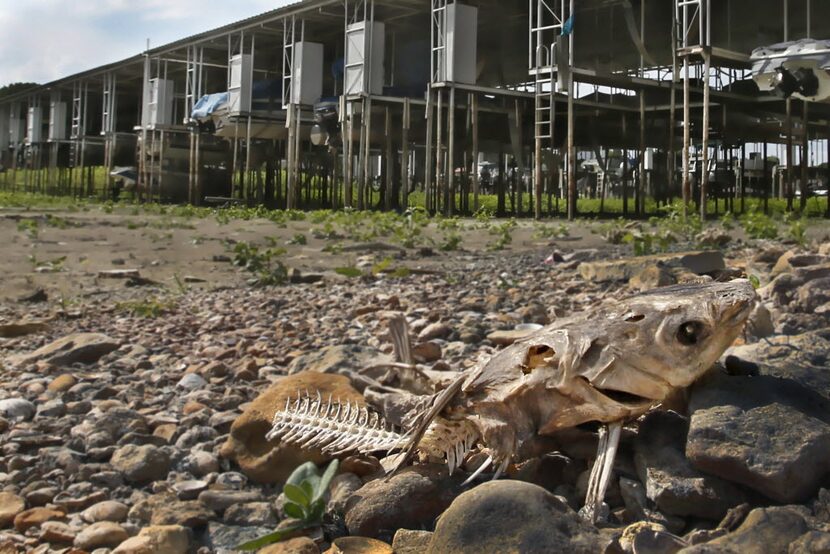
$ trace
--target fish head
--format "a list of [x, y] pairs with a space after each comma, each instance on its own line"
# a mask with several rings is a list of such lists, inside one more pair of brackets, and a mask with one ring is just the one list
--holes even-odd
[[624, 334], [628, 340], [620, 336], [614, 349], [622, 371], [629, 367], [662, 380], [671, 389], [687, 387], [704, 374], [734, 342], [741, 333], [757, 301], [757, 295], [749, 280], [737, 280], [725, 283], [685, 284], [655, 289], [623, 300], [610, 316], [624, 322], [609, 333], [609, 338]]

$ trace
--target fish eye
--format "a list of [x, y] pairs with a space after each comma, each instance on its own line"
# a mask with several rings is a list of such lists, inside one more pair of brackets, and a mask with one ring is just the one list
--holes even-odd
[[685, 346], [692, 346], [697, 344], [701, 340], [705, 330], [705, 326], [702, 322], [696, 321], [689, 321], [681, 324], [678, 329], [676, 336], [678, 342]]

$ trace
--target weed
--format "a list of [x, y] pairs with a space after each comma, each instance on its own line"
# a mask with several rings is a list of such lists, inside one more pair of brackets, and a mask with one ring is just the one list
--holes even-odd
[[21, 219], [17, 225], [17, 231], [28, 234], [30, 238], [37, 239], [39, 234], [39, 224], [37, 220], [33, 219]]
[[120, 302], [114, 306], [117, 312], [127, 313], [132, 316], [154, 319], [170, 312], [175, 308], [175, 303], [168, 301], [161, 300], [157, 298], [152, 298], [145, 300], [140, 300]]
[[44, 260], [38, 260], [36, 256], [33, 254], [28, 256], [28, 260], [32, 264], [34, 271], [41, 273], [58, 273], [63, 271], [63, 267], [67, 257], [65, 256], [48, 261]]
[[631, 244], [633, 248], [635, 256], [645, 256], [660, 252], [666, 252], [676, 240], [674, 236], [670, 231], [664, 229], [654, 233], [645, 232], [637, 230], [627, 233], [623, 238], [622, 242], [625, 244]]
[[567, 237], [569, 236], [569, 228], [564, 224], [552, 225], [541, 223], [536, 225], [534, 235], [534, 239], [551, 239]]
[[238, 550], [249, 551], [256, 551], [266, 546], [283, 540], [290, 536], [298, 531], [319, 526], [322, 522], [325, 511], [326, 504], [324, 496], [339, 468], [339, 460], [332, 460], [322, 475], [316, 465], [310, 461], [298, 467], [289, 477], [283, 489], [283, 493], [286, 499], [283, 509], [288, 516], [297, 520], [296, 524], [238, 546]]
[[791, 213], [786, 215], [783, 222], [787, 225], [787, 238], [793, 241], [801, 247], [806, 247], [808, 242], [807, 233], [807, 219]]
[[307, 239], [305, 235], [301, 233], [297, 233], [286, 243], [289, 245], [307, 245]]
[[502, 250], [507, 246], [512, 243], [512, 232], [518, 225], [514, 218], [503, 223], [494, 226], [489, 231], [491, 235], [496, 235], [497, 238], [492, 242], [487, 245], [487, 249], [494, 251]]
[[256, 246], [244, 241], [240, 241], [231, 248], [234, 255], [232, 260], [234, 265], [243, 269], [252, 275], [252, 278], [248, 281], [250, 285], [259, 287], [283, 285], [288, 281], [288, 268], [277, 258], [286, 253], [285, 249], [272, 247], [262, 250]]
[[753, 239], [776, 239], [778, 236], [778, 226], [772, 218], [759, 211], [751, 211], [744, 215], [740, 220], [742, 226], [747, 235]]

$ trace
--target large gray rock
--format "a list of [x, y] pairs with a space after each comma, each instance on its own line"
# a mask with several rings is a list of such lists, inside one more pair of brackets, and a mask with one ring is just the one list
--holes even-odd
[[90, 364], [95, 362], [105, 355], [119, 348], [119, 342], [105, 335], [97, 333], [77, 333], [59, 339], [28, 354], [9, 357], [11, 365], [23, 366], [42, 360], [58, 366], [67, 366], [76, 363]]
[[745, 502], [745, 495], [740, 489], [722, 479], [702, 473], [693, 467], [685, 455], [686, 436], [688, 432], [688, 420], [672, 412], [651, 412], [640, 425], [635, 447], [635, 464], [640, 479], [645, 485], [647, 497], [656, 504], [661, 512], [678, 516], [692, 516], [715, 521], [721, 520], [729, 509]]
[[719, 374], [711, 376], [692, 390], [689, 407], [692, 414], [685, 454], [697, 469], [749, 487], [774, 500], [784, 503], [803, 501], [815, 494], [830, 469], [830, 412], [827, 401], [823, 397], [792, 380], [762, 376], [750, 377], [732, 377]]
[[627, 281], [647, 268], [660, 264], [667, 267], [683, 268], [698, 275], [717, 271], [725, 269], [725, 262], [722, 254], [718, 251], [704, 251], [698, 252], [670, 253], [602, 261], [583, 263], [579, 266], [579, 271], [584, 279], [596, 282]]
[[369, 482], [354, 494], [347, 502], [345, 523], [352, 535], [391, 539], [396, 529], [403, 528], [415, 529], [431, 527], [436, 517], [448, 507], [455, 497], [460, 480], [458, 476], [449, 478], [446, 465], [417, 465], [406, 469], [389, 479], [380, 479]]
[[788, 507], [755, 508], [747, 517], [740, 527], [733, 532], [704, 544], [698, 545], [681, 550], [680, 554], [732, 553], [738, 554], [749, 553], [780, 554], [787, 554], [791, 544], [808, 531], [808, 525], [800, 514]]
[[736, 368], [739, 373], [748, 373], [790, 379], [819, 394], [830, 401], [830, 328], [792, 336], [776, 336], [760, 342], [729, 348], [723, 358], [728, 369]]
[[802, 311], [809, 313], [814, 312], [822, 306], [830, 302], [830, 276], [822, 278], [811, 280], [800, 287], [797, 292], [797, 299], [798, 305]]
[[459, 496], [439, 519], [427, 553], [434, 554], [519, 552], [525, 554], [559, 552], [594, 554], [603, 551], [603, 542], [596, 528], [582, 520], [575, 512], [557, 497], [538, 486], [518, 481], [504, 480], [485, 483]]

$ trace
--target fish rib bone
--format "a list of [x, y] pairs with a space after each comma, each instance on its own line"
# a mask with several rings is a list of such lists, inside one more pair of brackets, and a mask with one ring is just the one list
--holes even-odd
[[295, 446], [304, 449], [316, 448], [327, 454], [337, 455], [352, 452], [366, 453], [393, 450], [401, 441], [401, 435], [388, 427], [384, 419], [377, 413], [348, 402], [344, 404], [331, 398], [324, 401], [318, 391], [316, 398], [306, 392], [303, 396], [300, 392], [294, 401], [287, 400], [284, 408], [275, 413], [272, 423], [272, 428], [266, 436], [267, 440], [279, 439], [283, 444]]

